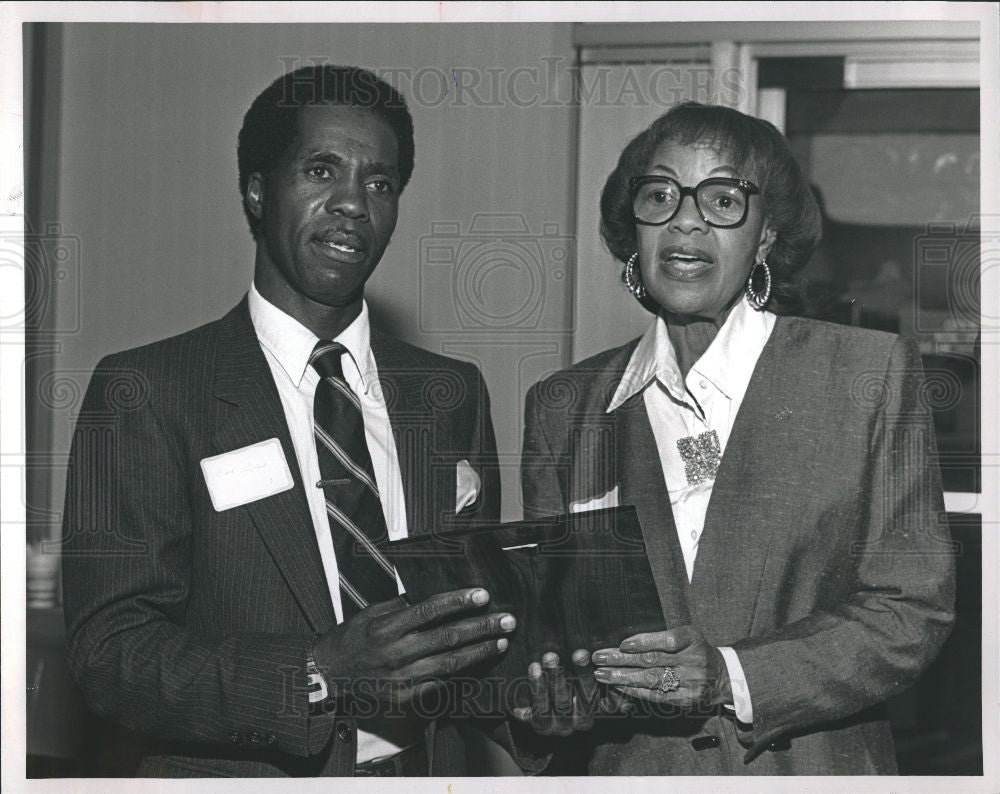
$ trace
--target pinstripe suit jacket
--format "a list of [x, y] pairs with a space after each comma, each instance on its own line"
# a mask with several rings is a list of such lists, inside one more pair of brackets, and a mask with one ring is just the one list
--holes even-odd
[[[170, 339], [105, 358], [94, 373], [78, 421], [69, 468], [64, 529], [64, 583], [69, 667], [92, 709], [146, 735], [151, 745], [139, 773], [157, 776], [353, 775], [357, 729], [351, 718], [307, 716], [304, 663], [314, 634], [332, 629], [335, 617], [292, 443], [274, 382], [254, 332], [245, 299], [223, 319]], [[456, 462], [467, 458], [480, 475], [483, 494], [460, 518], [496, 520], [500, 500], [496, 450], [485, 385], [476, 366], [436, 356], [373, 331], [371, 342], [397, 447], [411, 534], [455, 521]], [[271, 438], [279, 439], [295, 483], [291, 490], [222, 512], [214, 511], [198, 462], [204, 458]], [[434, 773], [462, 774], [464, 755], [453, 724], [441, 720], [427, 730]]]
[[571, 502], [586, 501], [619, 487], [619, 503], [637, 506], [667, 626], [694, 624], [715, 645], [734, 646], [746, 674], [755, 718], [750, 731], [723, 712], [600, 721], [592, 734], [580, 736], [594, 774], [893, 774], [897, 768], [883, 701], [910, 685], [937, 654], [954, 618], [953, 548], [948, 533], [920, 360], [913, 344], [894, 335], [781, 316], [758, 361], [718, 471], [691, 582], [687, 578], [654, 440], [641, 394], [608, 415], [606, 411], [637, 342], [598, 355], [533, 386], [527, 398], [522, 483], [527, 516], [566, 512]]

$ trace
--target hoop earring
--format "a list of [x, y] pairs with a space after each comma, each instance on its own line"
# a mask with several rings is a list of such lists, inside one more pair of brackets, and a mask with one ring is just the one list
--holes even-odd
[[[746, 298], [751, 307], [758, 311], [763, 311], [767, 304], [771, 295], [772, 287], [772, 281], [770, 269], [765, 260], [762, 260], [754, 265], [750, 272], [745, 289]], [[754, 277], [758, 268], [763, 268], [764, 276], [764, 283], [763, 288], [760, 292], [754, 288]]]
[[621, 278], [628, 291], [638, 300], [642, 300], [646, 295], [646, 290], [641, 278], [641, 273], [637, 270], [636, 265], [638, 261], [638, 252], [631, 254], [622, 272]]

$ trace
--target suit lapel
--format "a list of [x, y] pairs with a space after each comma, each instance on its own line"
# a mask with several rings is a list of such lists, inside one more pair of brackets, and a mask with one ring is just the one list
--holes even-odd
[[[407, 533], [411, 535], [431, 531], [435, 525], [434, 506], [448, 504], [447, 493], [443, 493], [444, 476], [440, 465], [435, 466], [432, 457], [435, 450], [445, 448], [438, 437], [445, 429], [436, 422], [433, 412], [427, 407], [423, 392], [426, 384], [434, 374], [415, 367], [412, 359], [402, 347], [391, 337], [372, 329], [371, 346], [395, 444], [404, 493]], [[452, 475], [451, 503], [454, 504], [454, 475]]]
[[221, 321], [218, 342], [218, 355], [214, 391], [215, 397], [226, 404], [212, 440], [218, 453], [241, 448], [271, 438], [278, 438], [294, 480], [294, 488], [276, 495], [255, 501], [237, 509], [246, 510], [314, 630], [322, 632], [335, 624], [333, 607], [294, 449], [276, 386], [252, 325], [245, 297], [242, 302]]
[[[571, 500], [606, 492], [609, 487], [618, 486], [618, 505], [634, 505], [637, 512], [654, 580], [667, 626], [690, 624], [687, 577], [657, 448], [642, 394], [636, 394], [612, 413], [612, 434], [608, 438], [614, 453], [609, 457], [603, 448], [577, 449], [573, 456], [575, 469], [587, 468], [573, 473], [578, 482], [590, 481], [581, 488], [571, 482]], [[601, 425], [607, 415], [606, 410], [618, 387], [636, 344], [629, 344], [608, 361], [602, 374], [590, 391], [589, 408], [582, 413], [582, 421], [593, 426]], [[612, 460], [614, 471], [605, 474], [599, 461]]]
[[[774, 445], [779, 435], [777, 424], [790, 414], [785, 397], [787, 390], [778, 367], [786, 357], [783, 318], [779, 317], [758, 361], [733, 426], [712, 492], [690, 588], [693, 617], [711, 643], [721, 644], [735, 641], [750, 634], [765, 566], [772, 541], [772, 530], [787, 520], [787, 516], [777, 514], [775, 496], [789, 480], [782, 472], [785, 457]], [[794, 367], [780, 366], [782, 372], [797, 371]]]
[[655, 441], [642, 394], [636, 394], [615, 411], [617, 463], [619, 474], [619, 503], [636, 507], [667, 627], [691, 623], [688, 602], [688, 582], [668, 494]]

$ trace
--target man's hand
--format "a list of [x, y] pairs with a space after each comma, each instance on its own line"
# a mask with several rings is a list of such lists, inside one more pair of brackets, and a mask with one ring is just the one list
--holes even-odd
[[[699, 630], [691, 626], [682, 626], [667, 631], [638, 634], [624, 640], [617, 649], [602, 649], [593, 654], [596, 680], [614, 687], [628, 696], [693, 710], [719, 704], [732, 704], [733, 700], [727, 667], [720, 651], [707, 643]], [[664, 670], [672, 670], [675, 677]]]
[[626, 713], [633, 708], [622, 696], [615, 692], [601, 691], [595, 679], [589, 651], [579, 648], [572, 655], [572, 680], [568, 679], [557, 654], [550, 652], [544, 654], [541, 661], [529, 665], [528, 674], [530, 685], [531, 705], [513, 708], [512, 714], [515, 719], [542, 735], [567, 736], [579, 731], [587, 731], [593, 727], [595, 714]]
[[313, 650], [315, 662], [336, 694], [375, 696], [379, 701], [403, 704], [444, 683], [444, 679], [506, 650], [509, 641], [501, 635], [512, 632], [517, 622], [509, 613], [483, 613], [490, 595], [480, 587], [437, 594], [409, 607], [399, 598], [371, 605], [318, 639]]

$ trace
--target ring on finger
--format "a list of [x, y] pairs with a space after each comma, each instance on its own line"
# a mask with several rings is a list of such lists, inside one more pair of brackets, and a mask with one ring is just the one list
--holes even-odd
[[673, 667], [664, 667], [661, 677], [656, 687], [657, 690], [666, 693], [674, 691], [680, 688], [680, 679]]

